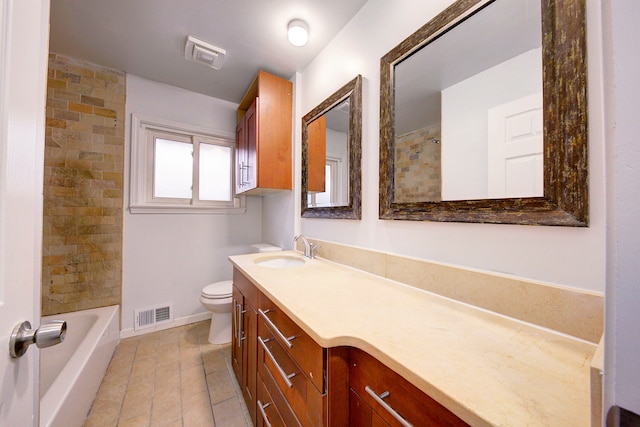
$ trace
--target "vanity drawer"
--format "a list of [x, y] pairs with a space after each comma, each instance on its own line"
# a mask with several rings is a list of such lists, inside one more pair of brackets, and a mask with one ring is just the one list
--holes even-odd
[[308, 335], [292, 320], [264, 295], [259, 292], [258, 314], [259, 318], [270, 328], [276, 340], [281, 344], [284, 349], [300, 366], [305, 374], [320, 393], [326, 392], [326, 385], [324, 381], [324, 374], [326, 367], [325, 349], [320, 346]]
[[272, 397], [277, 401], [276, 395], [280, 394], [284, 399], [284, 404], [278, 406], [282, 414], [289, 408], [295, 415], [299, 424], [303, 426], [319, 426], [324, 425], [323, 415], [324, 397], [314, 387], [309, 379], [276, 338], [269, 327], [260, 318], [258, 328], [258, 372]]
[[[290, 425], [297, 425], [297, 421], [294, 417], [292, 413], [288, 414], [289, 418], [288, 422], [285, 421], [279, 409], [278, 404], [272, 397], [263, 381], [261, 376], [258, 373], [257, 386], [257, 405], [256, 426], [259, 427], [267, 426], [278, 427], [286, 427]], [[279, 407], [283, 407], [281, 403]]]
[[365, 402], [387, 423], [392, 426], [404, 425], [392, 414], [394, 413], [414, 426], [467, 426], [467, 424], [441, 405], [393, 371], [368, 354], [358, 349], [352, 348], [350, 352], [349, 375], [351, 389]]

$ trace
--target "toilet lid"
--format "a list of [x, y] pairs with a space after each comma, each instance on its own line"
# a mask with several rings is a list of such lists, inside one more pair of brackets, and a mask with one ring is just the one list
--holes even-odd
[[206, 298], [213, 299], [219, 299], [231, 297], [232, 293], [232, 283], [231, 279], [226, 281], [222, 281], [207, 285], [202, 290], [201, 295]]

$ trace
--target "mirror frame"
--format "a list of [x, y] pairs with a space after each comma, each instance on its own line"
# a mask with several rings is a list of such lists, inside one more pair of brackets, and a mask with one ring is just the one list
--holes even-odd
[[[361, 219], [361, 146], [362, 124], [362, 76], [358, 74], [355, 78], [339, 89], [302, 118], [302, 190], [301, 211], [302, 217], [313, 218]], [[307, 203], [308, 195], [308, 125], [316, 119], [323, 115], [346, 99], [350, 99], [349, 118], [349, 204], [345, 206], [323, 207], [309, 207]]]
[[544, 197], [466, 200], [431, 202], [394, 203], [394, 142], [395, 138], [394, 117], [395, 111], [394, 66], [446, 32], [496, 0], [458, 0], [382, 57], [380, 65], [380, 148], [379, 219], [410, 220], [424, 220], [446, 222], [499, 223], [510, 224], [570, 226], [585, 227], [589, 225], [588, 170], [588, 141], [587, 104], [586, 20], [585, 0], [542, 0], [543, 115], [544, 125]]

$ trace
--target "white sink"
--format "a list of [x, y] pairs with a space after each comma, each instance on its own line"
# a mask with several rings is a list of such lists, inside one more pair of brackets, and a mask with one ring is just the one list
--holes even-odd
[[288, 256], [270, 256], [256, 259], [254, 262], [257, 265], [263, 267], [280, 269], [287, 268], [292, 268], [299, 267], [305, 264], [305, 261], [301, 258], [294, 257]]

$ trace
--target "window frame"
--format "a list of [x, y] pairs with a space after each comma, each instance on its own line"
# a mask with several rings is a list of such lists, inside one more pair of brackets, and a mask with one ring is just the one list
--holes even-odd
[[[132, 214], [145, 213], [204, 213], [237, 214], [246, 213], [246, 196], [235, 195], [235, 183], [234, 164], [236, 144], [235, 133], [213, 130], [198, 126], [157, 118], [132, 113], [130, 183], [129, 209]], [[164, 198], [153, 198], [154, 136], [159, 134], [172, 134], [181, 139], [188, 138], [193, 145], [193, 155], [194, 159], [192, 183], [193, 187], [193, 195], [191, 199]], [[199, 200], [198, 196], [199, 186], [199, 147], [202, 143], [230, 147], [230, 187], [231, 201], [215, 201]]]

